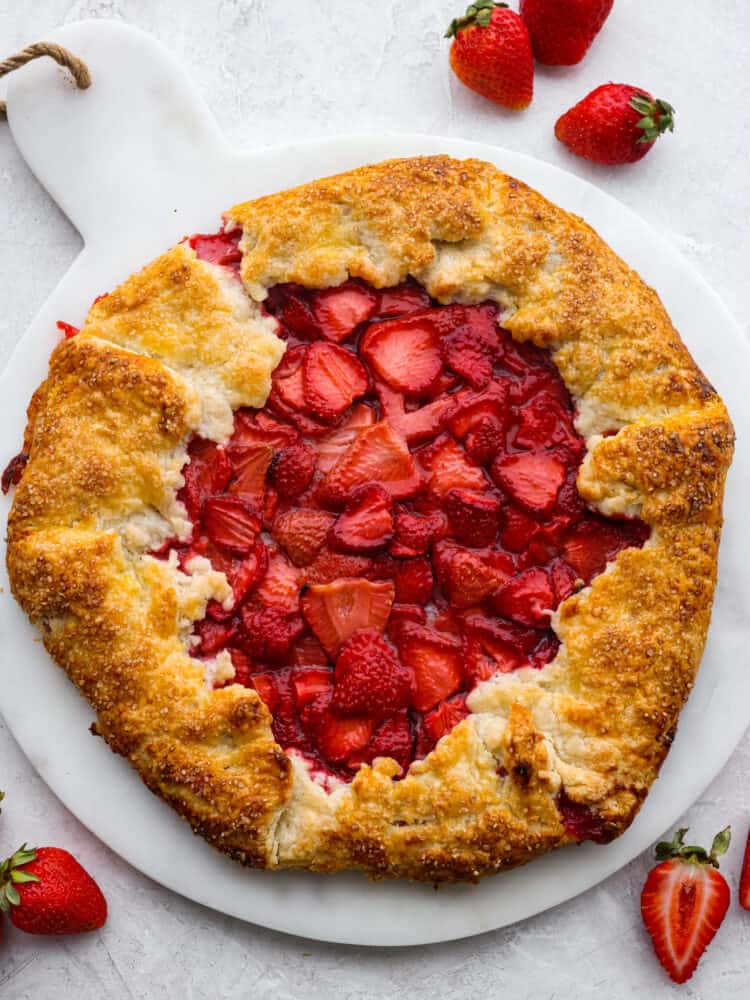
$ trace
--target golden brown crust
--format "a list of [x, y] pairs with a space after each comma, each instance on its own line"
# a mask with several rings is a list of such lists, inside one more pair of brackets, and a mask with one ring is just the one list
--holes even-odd
[[550, 348], [576, 403], [589, 450], [579, 476], [579, 491], [605, 513], [638, 514], [653, 527], [645, 548], [625, 550], [590, 587], [564, 602], [553, 623], [563, 644], [556, 660], [542, 670], [499, 675], [471, 692], [471, 714], [400, 782], [389, 759], [362, 768], [352, 783], [328, 794], [310, 780], [302, 762], [281, 753], [271, 736], [268, 714], [254, 693], [234, 685], [211, 693], [184, 643], [185, 629], [227, 582], [212, 572], [191, 579], [143, 554], [157, 539], [186, 528], [174, 496], [186, 436], [198, 427], [224, 437], [228, 408], [262, 402], [281, 351], [254, 305], [185, 247], [176, 248], [93, 307], [83, 333], [55, 351], [49, 377], [32, 402], [27, 442], [29, 458], [9, 524], [9, 567], [14, 593], [43, 633], [46, 645], [98, 712], [98, 728], [116, 750], [128, 756], [148, 784], [217, 847], [255, 866], [364, 870], [371, 875], [441, 880], [471, 879], [516, 865], [569, 840], [556, 805], [559, 794], [596, 812], [614, 836], [627, 828], [659, 771], [702, 654], [713, 597], [724, 478], [732, 454], [733, 432], [725, 408], [681, 342], [657, 296], [583, 223], [486, 163], [435, 157], [382, 163], [235, 207], [226, 217], [243, 228], [242, 280], [252, 299], [261, 301], [272, 284], [289, 280], [320, 288], [357, 275], [382, 288], [414, 275], [440, 301], [496, 299], [504, 309], [503, 323], [517, 338]]

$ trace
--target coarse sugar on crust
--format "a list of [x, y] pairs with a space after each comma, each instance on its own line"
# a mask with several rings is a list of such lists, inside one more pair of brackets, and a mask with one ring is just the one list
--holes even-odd
[[[438, 881], [476, 880], [576, 839], [561, 817], [560, 798], [595, 817], [606, 840], [626, 830], [658, 774], [703, 653], [715, 583], [724, 481], [733, 448], [732, 425], [721, 400], [696, 366], [656, 295], [586, 224], [488, 163], [437, 156], [379, 163], [236, 206], [226, 213], [227, 226], [242, 228], [240, 280], [180, 244], [94, 305], [81, 332], [54, 350], [48, 377], [32, 399], [24, 449], [29, 455], [9, 520], [8, 568], [14, 594], [41, 632], [47, 648], [94, 707], [97, 731], [210, 843], [244, 863], [264, 868], [359, 869], [370, 875]], [[497, 674], [471, 691], [468, 715], [398, 782], [398, 764], [384, 757], [362, 767], [351, 782], [326, 791], [311, 779], [302, 759], [282, 752], [271, 731], [271, 716], [255, 691], [236, 684], [212, 691], [186, 645], [183, 624], [203, 616], [208, 599], [225, 600], [229, 589], [223, 573], [212, 573], [191, 585], [177, 566], [147, 554], [170, 536], [187, 537], [191, 526], [176, 496], [191, 434], [224, 441], [237, 406], [263, 406], [284, 347], [260, 306], [272, 286], [287, 281], [318, 289], [338, 285], [352, 276], [384, 289], [412, 276], [440, 303], [497, 301], [512, 338], [548, 348], [577, 406], [577, 425], [589, 449], [577, 479], [582, 498], [608, 515], [639, 516], [652, 530], [645, 546], [622, 551], [594, 582], [559, 605], [553, 624], [562, 646], [546, 667]]]

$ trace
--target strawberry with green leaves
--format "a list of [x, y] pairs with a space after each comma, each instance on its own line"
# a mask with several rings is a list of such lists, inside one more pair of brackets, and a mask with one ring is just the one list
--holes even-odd
[[645, 926], [651, 937], [656, 955], [674, 983], [683, 983], [692, 976], [703, 953], [719, 929], [729, 905], [730, 891], [727, 882], [719, 872], [719, 858], [729, 847], [731, 834], [728, 826], [715, 836], [709, 853], [703, 847], [684, 845], [684, 839], [687, 829], [678, 830], [672, 841], [657, 843], [656, 856], [660, 863], [649, 873], [641, 895], [641, 911]]
[[582, 60], [612, 10], [614, 0], [521, 0], [520, 13], [528, 28], [535, 58], [545, 65], [574, 65]]
[[620, 165], [636, 162], [645, 156], [664, 132], [674, 130], [675, 110], [667, 101], [655, 98], [644, 90], [625, 84], [607, 83], [595, 89], [560, 117], [555, 126], [555, 136], [575, 154], [591, 161], [606, 165]]
[[512, 110], [522, 110], [531, 103], [533, 92], [533, 58], [528, 30], [522, 18], [504, 3], [498, 3], [493, 0], [475, 0], [467, 9], [465, 15], [453, 20], [446, 33], [446, 37], [453, 38], [449, 56], [451, 65], [458, 78], [468, 87], [485, 97]]

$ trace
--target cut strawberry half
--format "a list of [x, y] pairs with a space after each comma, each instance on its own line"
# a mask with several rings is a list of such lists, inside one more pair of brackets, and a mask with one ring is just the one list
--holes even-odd
[[188, 241], [189, 246], [195, 251], [197, 257], [201, 260], [231, 268], [238, 271], [242, 256], [239, 245], [242, 234], [242, 230], [238, 228], [228, 232], [220, 232], [212, 234], [196, 234], [190, 237]]
[[377, 557], [369, 557], [335, 552], [325, 544], [313, 561], [307, 568], [305, 575], [305, 579], [308, 584], [326, 584], [345, 577], [353, 578], [382, 579], [388, 576], [378, 572], [378, 566]]
[[431, 741], [435, 744], [444, 736], [451, 732], [459, 722], [463, 721], [471, 713], [466, 704], [466, 696], [458, 695], [442, 702], [435, 708], [425, 714], [423, 720], [423, 726]]
[[280, 697], [277, 675], [269, 672], [261, 672], [252, 675], [250, 683], [271, 713], [275, 715], [279, 707]]
[[466, 452], [473, 461], [480, 465], [489, 464], [492, 460], [505, 446], [505, 431], [507, 419], [508, 397], [507, 387], [501, 382], [494, 382], [481, 392], [461, 392], [456, 395], [454, 408], [448, 420], [448, 427], [457, 439], [463, 442]]
[[390, 551], [392, 555], [405, 558], [426, 554], [434, 541], [444, 536], [447, 530], [447, 518], [440, 512], [424, 516], [410, 512], [404, 508], [396, 511], [394, 523], [394, 538], [390, 545]]
[[304, 400], [315, 416], [324, 421], [332, 421], [338, 419], [356, 399], [364, 395], [368, 387], [368, 375], [362, 364], [352, 352], [331, 343], [315, 342], [307, 350], [302, 365], [302, 377]]
[[439, 334], [430, 319], [417, 316], [411, 316], [406, 318], [372, 324], [360, 342], [360, 354], [376, 374], [395, 390], [412, 398], [418, 398], [430, 390], [442, 372]]
[[282, 449], [275, 454], [270, 470], [269, 478], [280, 497], [284, 499], [294, 499], [301, 495], [312, 480], [315, 470], [315, 453], [311, 446], [301, 441]]
[[235, 611], [254, 589], [260, 585], [267, 571], [269, 562], [266, 547], [261, 538], [257, 538], [250, 552], [240, 561], [235, 561], [231, 568], [226, 574], [233, 593], [233, 607]]
[[374, 723], [372, 719], [365, 717], [340, 716], [331, 710], [331, 692], [323, 692], [306, 705], [301, 714], [302, 724], [325, 759], [335, 764], [345, 764], [356, 752], [361, 750], [367, 745], [374, 731]]
[[293, 334], [304, 339], [314, 339], [321, 335], [321, 330], [316, 318], [309, 304], [307, 291], [301, 286], [292, 284], [282, 284], [271, 288], [265, 301], [266, 308], [279, 320], [283, 327], [282, 334]]
[[287, 613], [283, 608], [271, 605], [262, 607], [246, 604], [242, 609], [242, 624], [247, 650], [259, 660], [274, 663], [282, 663], [287, 660], [292, 646], [304, 630], [304, 623], [298, 615]]
[[555, 595], [555, 607], [561, 603], [577, 590], [579, 582], [579, 574], [568, 565], [563, 559], [557, 558], [550, 563], [549, 572]]
[[422, 479], [411, 454], [403, 439], [398, 436], [386, 422], [382, 421], [361, 431], [349, 449], [329, 472], [318, 488], [317, 493], [318, 499], [327, 506], [342, 507], [358, 487], [376, 482], [395, 499], [403, 499], [414, 495], [422, 488]]
[[204, 501], [210, 496], [221, 493], [225, 490], [232, 473], [232, 467], [224, 448], [211, 441], [195, 437], [188, 447], [188, 462], [182, 471], [185, 484], [177, 496], [185, 503], [189, 518], [194, 522], [199, 519]]
[[461, 644], [443, 634], [439, 634], [425, 626], [405, 624], [399, 632], [397, 643], [401, 661], [413, 671], [415, 686], [413, 706], [420, 711], [425, 712], [460, 689], [462, 681], [462, 653]]
[[499, 614], [525, 625], [542, 628], [549, 625], [551, 611], [556, 605], [556, 599], [548, 572], [539, 566], [522, 572], [505, 583], [493, 599], [493, 607]]
[[494, 361], [497, 356], [500, 344], [496, 323], [497, 308], [491, 305], [455, 306], [448, 308], [454, 311], [457, 327], [442, 340], [442, 353], [446, 365], [463, 378], [475, 389], [481, 389], [487, 386], [492, 377]]
[[262, 604], [275, 606], [289, 612], [296, 612], [299, 607], [299, 599], [302, 582], [302, 574], [286, 557], [280, 550], [273, 546], [269, 546], [268, 553], [268, 567], [256, 592], [256, 600]]
[[259, 507], [263, 505], [266, 483], [266, 478], [274, 453], [274, 448], [267, 444], [249, 444], [247, 445], [230, 445], [228, 454], [232, 467], [232, 476], [227, 489], [229, 493], [245, 497]]
[[327, 473], [349, 449], [360, 432], [375, 423], [376, 417], [372, 408], [364, 403], [355, 404], [341, 424], [316, 442], [316, 449], [317, 469], [322, 473]]
[[297, 567], [304, 567], [312, 563], [323, 544], [334, 519], [333, 515], [323, 511], [306, 508], [292, 508], [277, 515], [273, 521], [272, 532], [274, 538]]
[[431, 562], [426, 558], [419, 557], [402, 561], [398, 565], [394, 579], [396, 600], [403, 604], [425, 605], [431, 600], [433, 595], [434, 581]]
[[489, 484], [482, 470], [467, 457], [464, 451], [450, 435], [444, 433], [432, 443], [419, 450], [417, 454], [421, 466], [430, 473], [428, 488], [433, 494], [440, 497], [452, 488], [460, 488], [481, 492], [489, 488]]
[[320, 643], [315, 636], [308, 633], [299, 638], [293, 647], [292, 656], [292, 663], [296, 666], [324, 666], [328, 665], [328, 656]]
[[303, 615], [329, 656], [336, 656], [340, 648], [356, 632], [362, 629], [371, 629], [383, 633], [394, 598], [395, 588], [391, 581], [372, 582], [366, 579], [344, 578], [331, 583], [310, 585], [302, 596], [301, 603]]
[[500, 501], [496, 495], [452, 487], [444, 496], [444, 507], [449, 519], [452, 534], [462, 543], [470, 547], [479, 548], [493, 544], [497, 536], [500, 510]]
[[455, 407], [455, 397], [444, 396], [418, 408], [407, 411], [403, 395], [381, 382], [376, 382], [376, 389], [381, 405], [384, 417], [396, 431], [411, 446], [425, 443], [433, 439], [443, 431]]
[[423, 309], [429, 308], [431, 304], [430, 298], [426, 291], [418, 285], [408, 282], [382, 291], [380, 295], [380, 304], [378, 310], [378, 316], [383, 318], [404, 315]]
[[202, 510], [202, 522], [207, 535], [214, 544], [225, 548], [238, 555], [247, 555], [254, 544], [261, 527], [260, 520], [249, 505], [239, 497], [227, 495], [210, 497], [204, 502]]
[[535, 395], [519, 412], [519, 425], [514, 438], [514, 445], [536, 451], [545, 449], [553, 445], [561, 445], [567, 447], [571, 453], [579, 457], [584, 449], [583, 441], [575, 432], [572, 422], [572, 414], [564, 409], [560, 403], [546, 390]]
[[348, 281], [342, 285], [319, 292], [315, 297], [313, 309], [322, 336], [331, 341], [339, 343], [347, 339], [359, 325], [372, 317], [379, 305], [377, 294], [367, 287], [355, 281]]
[[319, 695], [333, 690], [334, 676], [333, 671], [326, 667], [316, 667], [312, 666], [293, 671], [291, 675], [291, 680], [296, 706], [299, 712]]
[[408, 708], [412, 698], [413, 682], [411, 671], [400, 662], [392, 648], [376, 630], [368, 629], [355, 633], [342, 647], [336, 660], [335, 675], [335, 686], [331, 702], [332, 710], [345, 715], [364, 715], [377, 720], [385, 718], [400, 709]]
[[525, 661], [515, 649], [507, 644], [495, 641], [491, 637], [475, 635], [466, 638], [464, 645], [464, 671], [472, 686], [484, 681], [498, 673], [508, 673], [523, 665]]
[[512, 622], [489, 618], [482, 615], [467, 613], [463, 621], [463, 629], [466, 635], [473, 638], [478, 638], [486, 650], [490, 650], [494, 656], [495, 643], [512, 648], [523, 658], [528, 657], [538, 645], [544, 633], [535, 628], [528, 628]]
[[517, 503], [534, 514], [543, 515], [549, 512], [554, 505], [559, 491], [565, 478], [565, 466], [556, 456], [543, 452], [533, 452], [499, 457], [492, 463], [492, 476], [501, 488], [505, 490]]
[[374, 760], [381, 757], [394, 759], [400, 766], [402, 776], [407, 770], [412, 758], [412, 751], [414, 739], [410, 722], [406, 711], [402, 710], [384, 721], [375, 731], [372, 737], [365, 747], [351, 754], [348, 759], [348, 766], [354, 770], [363, 764], [372, 764]]
[[234, 447], [265, 445], [274, 449], [279, 449], [289, 446], [299, 439], [299, 435], [296, 429], [271, 417], [264, 412], [254, 412], [242, 409], [237, 411], [234, 416], [234, 430], [227, 449], [231, 460]]
[[515, 508], [509, 507], [504, 511], [503, 524], [500, 536], [500, 541], [504, 548], [511, 552], [518, 553], [525, 551], [529, 546], [540, 529], [539, 523], [526, 513]]
[[390, 495], [381, 487], [374, 483], [360, 488], [353, 493], [348, 503], [328, 532], [328, 544], [334, 549], [346, 552], [365, 553], [384, 548], [393, 536], [393, 505]]
[[410, 622], [423, 625], [426, 624], [427, 616], [424, 608], [418, 605], [394, 603], [391, 609], [387, 627], [387, 634], [392, 641], [395, 641], [399, 630], [405, 623]]
[[608, 562], [612, 560], [628, 543], [616, 526], [603, 520], [591, 518], [573, 527], [563, 545], [563, 554], [566, 562], [586, 584], [595, 576], [604, 571]]
[[206, 618], [196, 623], [196, 633], [200, 640], [196, 651], [204, 656], [212, 656], [231, 644], [237, 638], [237, 627], [235, 623], [222, 623]]

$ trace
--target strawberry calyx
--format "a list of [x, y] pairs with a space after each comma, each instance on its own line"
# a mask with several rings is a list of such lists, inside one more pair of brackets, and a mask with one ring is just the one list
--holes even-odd
[[461, 30], [474, 25], [481, 27], [487, 27], [490, 22], [492, 11], [496, 8], [507, 8], [509, 4], [492, 0], [476, 0], [468, 6], [464, 16], [453, 19], [449, 27], [445, 33], [444, 37], [455, 37]]
[[642, 116], [635, 126], [642, 130], [643, 134], [637, 141], [641, 143], [649, 143], [655, 141], [662, 133], [674, 131], [674, 123], [675, 109], [667, 101], [652, 98], [644, 93], [639, 92], [630, 97], [630, 106]]
[[15, 885], [32, 882], [39, 882], [40, 878], [34, 874], [23, 870], [23, 866], [35, 860], [37, 856], [35, 848], [28, 848], [24, 843], [16, 852], [0, 864], [0, 911], [7, 913], [10, 912], [11, 906], [19, 905], [22, 900]]
[[715, 835], [709, 853], [702, 846], [694, 845], [685, 845], [684, 840], [689, 828], [678, 829], [671, 841], [662, 841], [656, 845], [655, 854], [658, 861], [666, 861], [674, 858], [703, 867], [719, 868], [719, 857], [725, 854], [729, 847], [731, 840], [731, 827], [728, 826]]

